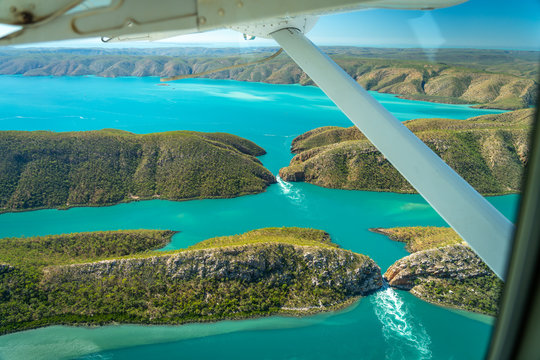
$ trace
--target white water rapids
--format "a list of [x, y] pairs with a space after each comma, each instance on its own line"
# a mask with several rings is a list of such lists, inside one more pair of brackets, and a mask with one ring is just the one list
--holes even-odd
[[303, 199], [304, 199], [304, 196], [301, 191], [292, 184], [288, 182], [283, 181], [278, 174], [276, 177], [276, 179], [282, 193], [295, 204], [299, 205], [301, 204]]
[[386, 359], [390, 360], [401, 359], [432, 359], [432, 353], [430, 348], [431, 340], [423, 326], [414, 318], [397, 292], [390, 287], [385, 283], [383, 288], [371, 296], [371, 300], [374, 305], [375, 313], [382, 325], [383, 335], [387, 344]]

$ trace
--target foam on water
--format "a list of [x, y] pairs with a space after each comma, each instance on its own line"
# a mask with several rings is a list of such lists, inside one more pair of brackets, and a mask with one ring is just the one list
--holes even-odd
[[270, 101], [274, 100], [272, 96], [267, 96], [257, 95], [249, 93], [237, 91], [233, 91], [229, 92], [213, 92], [212, 95], [217, 96], [229, 98], [238, 100], [249, 101]]
[[409, 311], [405, 304], [396, 291], [391, 288], [385, 283], [383, 289], [374, 294], [371, 298], [377, 317], [381, 323], [383, 335], [387, 344], [386, 359], [392, 360], [397, 359], [432, 359], [432, 353], [430, 348], [431, 340], [424, 327], [414, 317]]
[[289, 199], [296, 204], [300, 205], [302, 202], [304, 198], [304, 196], [299, 188], [295, 187], [292, 183], [288, 182], [282, 180], [278, 174], [276, 178], [278, 185], [280, 188], [281, 193], [283, 194]]

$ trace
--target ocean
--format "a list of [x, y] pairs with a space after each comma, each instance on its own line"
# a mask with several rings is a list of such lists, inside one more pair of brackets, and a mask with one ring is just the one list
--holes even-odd
[[[484, 356], [492, 329], [493, 318], [435, 306], [418, 299], [406, 292], [386, 288], [341, 311], [300, 318], [280, 317], [175, 326], [112, 325], [94, 328], [55, 326], [0, 336], [0, 359], [145, 359], [152, 358], [175, 359], [183, 358], [288, 359], [480, 359]], [[220, 80], [195, 79], [176, 82], [162, 87], [156, 78], [41, 77], [0, 76], [0, 87], [3, 93], [0, 99], [0, 130], [31, 130], [76, 131], [112, 128], [138, 133], [184, 130], [227, 132], [252, 140], [268, 152], [259, 159], [274, 175], [291, 160], [290, 146], [292, 139], [304, 132], [320, 126], [351, 126], [350, 122], [317, 87], [293, 85], [277, 85]], [[236, 234], [258, 228], [272, 226], [295, 226], [326, 230], [341, 247], [373, 257], [384, 272], [395, 260], [407, 255], [403, 245], [371, 232], [368, 228], [425, 225], [446, 226], [444, 222], [419, 195], [327, 189], [304, 183], [287, 183], [278, 178], [278, 183], [270, 186], [265, 193], [229, 199], [181, 201], [154, 200], [127, 203], [106, 207], [88, 207], [65, 210], [44, 210], [0, 215], [0, 237], [42, 235], [85, 231], [127, 229], [169, 229], [179, 231], [164, 250], [184, 248], [209, 237]], [[471, 108], [466, 105], [450, 105], [399, 99], [395, 95], [371, 93], [400, 120], [437, 117], [459, 119], [502, 111]], [[519, 195], [505, 195], [487, 199], [510, 219], [515, 220]]]

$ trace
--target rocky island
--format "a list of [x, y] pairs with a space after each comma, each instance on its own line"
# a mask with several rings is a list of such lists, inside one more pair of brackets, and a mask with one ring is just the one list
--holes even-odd
[[451, 228], [433, 227], [404, 227], [387, 229], [370, 229], [387, 236], [393, 240], [406, 243], [406, 248], [412, 254], [397, 261], [387, 269], [384, 275], [390, 286], [409, 291], [414, 295], [426, 301], [440, 305], [497, 316], [499, 308], [499, 302], [503, 287], [503, 283], [476, 254]]
[[249, 140], [227, 133], [207, 133], [188, 131], [178, 131], [140, 135], [118, 130], [108, 129], [99, 131], [57, 133], [45, 131], [0, 131], [0, 212], [49, 208], [65, 208], [73, 206], [101, 206], [136, 200], [157, 198], [173, 200], [212, 198], [226, 198], [263, 192], [268, 185], [275, 182], [275, 178], [256, 157], [265, 154], [265, 150]]
[[150, 251], [163, 246], [175, 232], [149, 230], [82, 233], [26, 238], [0, 238], [0, 316], [0, 334], [54, 324], [74, 324], [85, 325], [115, 323], [170, 324], [243, 318], [276, 314], [303, 315], [340, 308], [382, 286], [381, 269], [367, 256], [340, 249], [324, 231], [299, 228], [265, 228], [243, 234], [210, 239], [183, 250], [163, 252]]
[[[479, 192], [486, 195], [516, 193], [520, 191], [523, 171], [529, 155], [529, 136], [534, 118], [534, 109], [525, 109], [501, 114], [480, 116], [464, 120], [440, 119], [419, 119], [407, 121], [404, 124]], [[356, 127], [347, 128], [328, 126], [309, 131], [295, 138], [292, 143], [291, 151], [297, 154], [291, 161], [289, 166], [281, 169], [279, 175], [284, 181], [303, 181], [325, 187], [342, 189], [412, 193], [416, 192], [405, 179], [363, 135]]]

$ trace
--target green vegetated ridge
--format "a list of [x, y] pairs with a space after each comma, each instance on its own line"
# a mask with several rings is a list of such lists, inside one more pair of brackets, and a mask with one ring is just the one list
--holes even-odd
[[169, 241], [173, 231], [127, 231], [84, 233], [41, 237], [0, 239], [0, 330], [0, 334], [54, 324], [100, 324], [113, 323], [170, 324], [243, 318], [276, 314], [302, 315], [335, 309], [345, 306], [357, 298], [381, 287], [382, 279], [380, 268], [367, 256], [341, 249], [321, 230], [294, 228], [267, 228], [252, 231], [244, 234], [207, 240], [188, 249], [164, 252], [151, 251]]
[[386, 235], [393, 240], [406, 243], [406, 248], [412, 254], [397, 261], [387, 269], [384, 275], [390, 286], [409, 291], [417, 297], [432, 303], [496, 316], [499, 310], [499, 302], [503, 287], [503, 283], [476, 254], [451, 228], [435, 227], [403, 227], [387, 229], [371, 229], [372, 231]]
[[44, 131], [0, 131], [0, 212], [46, 208], [56, 208], [91, 205], [107, 205], [133, 200], [157, 198], [175, 200], [210, 198], [225, 198], [262, 192], [270, 184], [275, 182], [275, 178], [260, 162], [255, 156], [264, 155], [265, 151], [251, 141], [225, 133], [208, 133], [181, 131], [140, 135], [118, 130], [103, 130], [99, 131], [57, 133]]
[[407, 99], [429, 101], [445, 103], [475, 103], [477, 107], [483, 108], [512, 109], [518, 109], [530, 106], [536, 101], [536, 97], [538, 84], [532, 79], [522, 78], [512, 75], [496, 73], [489, 73], [472, 69], [459, 67], [452, 67], [445, 65], [423, 65], [419, 64], [409, 65], [390, 64], [386, 66], [374, 66], [371, 70], [366, 72], [360, 71], [355, 79], [368, 90], [372, 90], [387, 93], [398, 94]]
[[[463, 120], [439, 119], [421, 119], [411, 120], [403, 123], [411, 130], [448, 164], [480, 193], [488, 195], [515, 193], [520, 191], [523, 171], [528, 159], [529, 149], [529, 136], [534, 118], [534, 109], [524, 109], [495, 115], [485, 115]], [[291, 161], [289, 166], [281, 169], [279, 173], [281, 178], [286, 181], [303, 181], [330, 188], [413, 193], [414, 189], [405, 179], [388, 161], [363, 135], [357, 128], [323, 127], [306, 132], [293, 140], [291, 150], [297, 154]]]
[[[517, 109], [532, 106], [536, 100], [538, 86], [537, 82], [538, 52], [464, 49], [384, 49], [341, 47], [329, 47], [324, 50], [358, 82], [369, 90], [397, 94], [410, 99], [449, 103], [474, 103], [481, 107], [505, 109]], [[130, 76], [154, 76], [167, 77], [178, 75], [197, 73], [243, 63], [269, 55], [274, 49], [198, 49], [189, 48], [176, 50], [161, 49], [149, 50], [136, 50], [132, 49], [111, 51], [99, 50], [14, 50], [0, 52], [0, 74], [19, 74], [27, 76], [75, 76], [94, 75], [107, 77]], [[223, 71], [205, 76], [210, 78], [285, 84], [313, 85], [311, 79], [284, 54], [272, 60], [250, 67]]]

